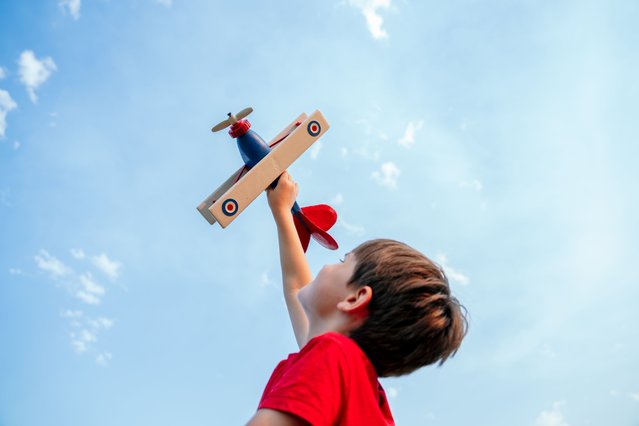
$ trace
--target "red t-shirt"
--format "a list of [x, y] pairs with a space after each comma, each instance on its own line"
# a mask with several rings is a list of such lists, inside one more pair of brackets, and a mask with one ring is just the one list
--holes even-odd
[[395, 425], [384, 391], [379, 383], [374, 367], [364, 353], [352, 339], [335, 332], [330, 332], [311, 339], [298, 353], [290, 354], [288, 358], [278, 364], [267, 384], [257, 409], [269, 408], [293, 414], [315, 426], [343, 425], [358, 426]]

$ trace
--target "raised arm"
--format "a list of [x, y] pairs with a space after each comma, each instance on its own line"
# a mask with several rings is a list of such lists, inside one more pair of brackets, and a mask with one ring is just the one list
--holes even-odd
[[312, 280], [312, 275], [294, 224], [291, 209], [297, 196], [298, 190], [297, 185], [288, 173], [284, 172], [280, 177], [276, 188], [267, 190], [267, 197], [277, 228], [284, 295], [296, 340], [300, 348], [306, 344], [308, 333], [308, 319], [297, 297], [298, 291]]

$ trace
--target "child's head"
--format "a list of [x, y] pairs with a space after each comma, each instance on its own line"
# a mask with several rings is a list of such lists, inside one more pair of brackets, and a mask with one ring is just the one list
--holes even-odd
[[447, 358], [455, 354], [466, 332], [467, 324], [465, 309], [451, 294], [447, 279], [442, 269], [419, 252], [404, 244], [393, 240], [374, 240], [363, 243], [352, 251], [355, 262], [352, 275], [346, 285], [352, 289], [372, 288], [372, 296], [368, 302], [367, 319], [349, 334], [367, 355], [375, 367], [379, 376], [397, 376], [409, 373], [423, 366], [438, 362], [442, 364]]

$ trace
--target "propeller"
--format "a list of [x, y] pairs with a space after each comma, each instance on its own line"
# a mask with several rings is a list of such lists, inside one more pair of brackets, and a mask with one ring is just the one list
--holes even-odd
[[227, 114], [229, 118], [219, 123], [212, 128], [212, 132], [216, 132], [224, 129], [249, 115], [253, 110], [251, 107], [247, 107], [236, 114], [229, 113]]

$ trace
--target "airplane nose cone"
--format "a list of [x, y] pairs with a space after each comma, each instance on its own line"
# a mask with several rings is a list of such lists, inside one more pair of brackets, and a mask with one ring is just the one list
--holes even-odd
[[250, 123], [246, 120], [240, 120], [232, 125], [228, 133], [232, 138], [236, 138], [241, 136], [245, 134], [249, 129], [251, 127]]

